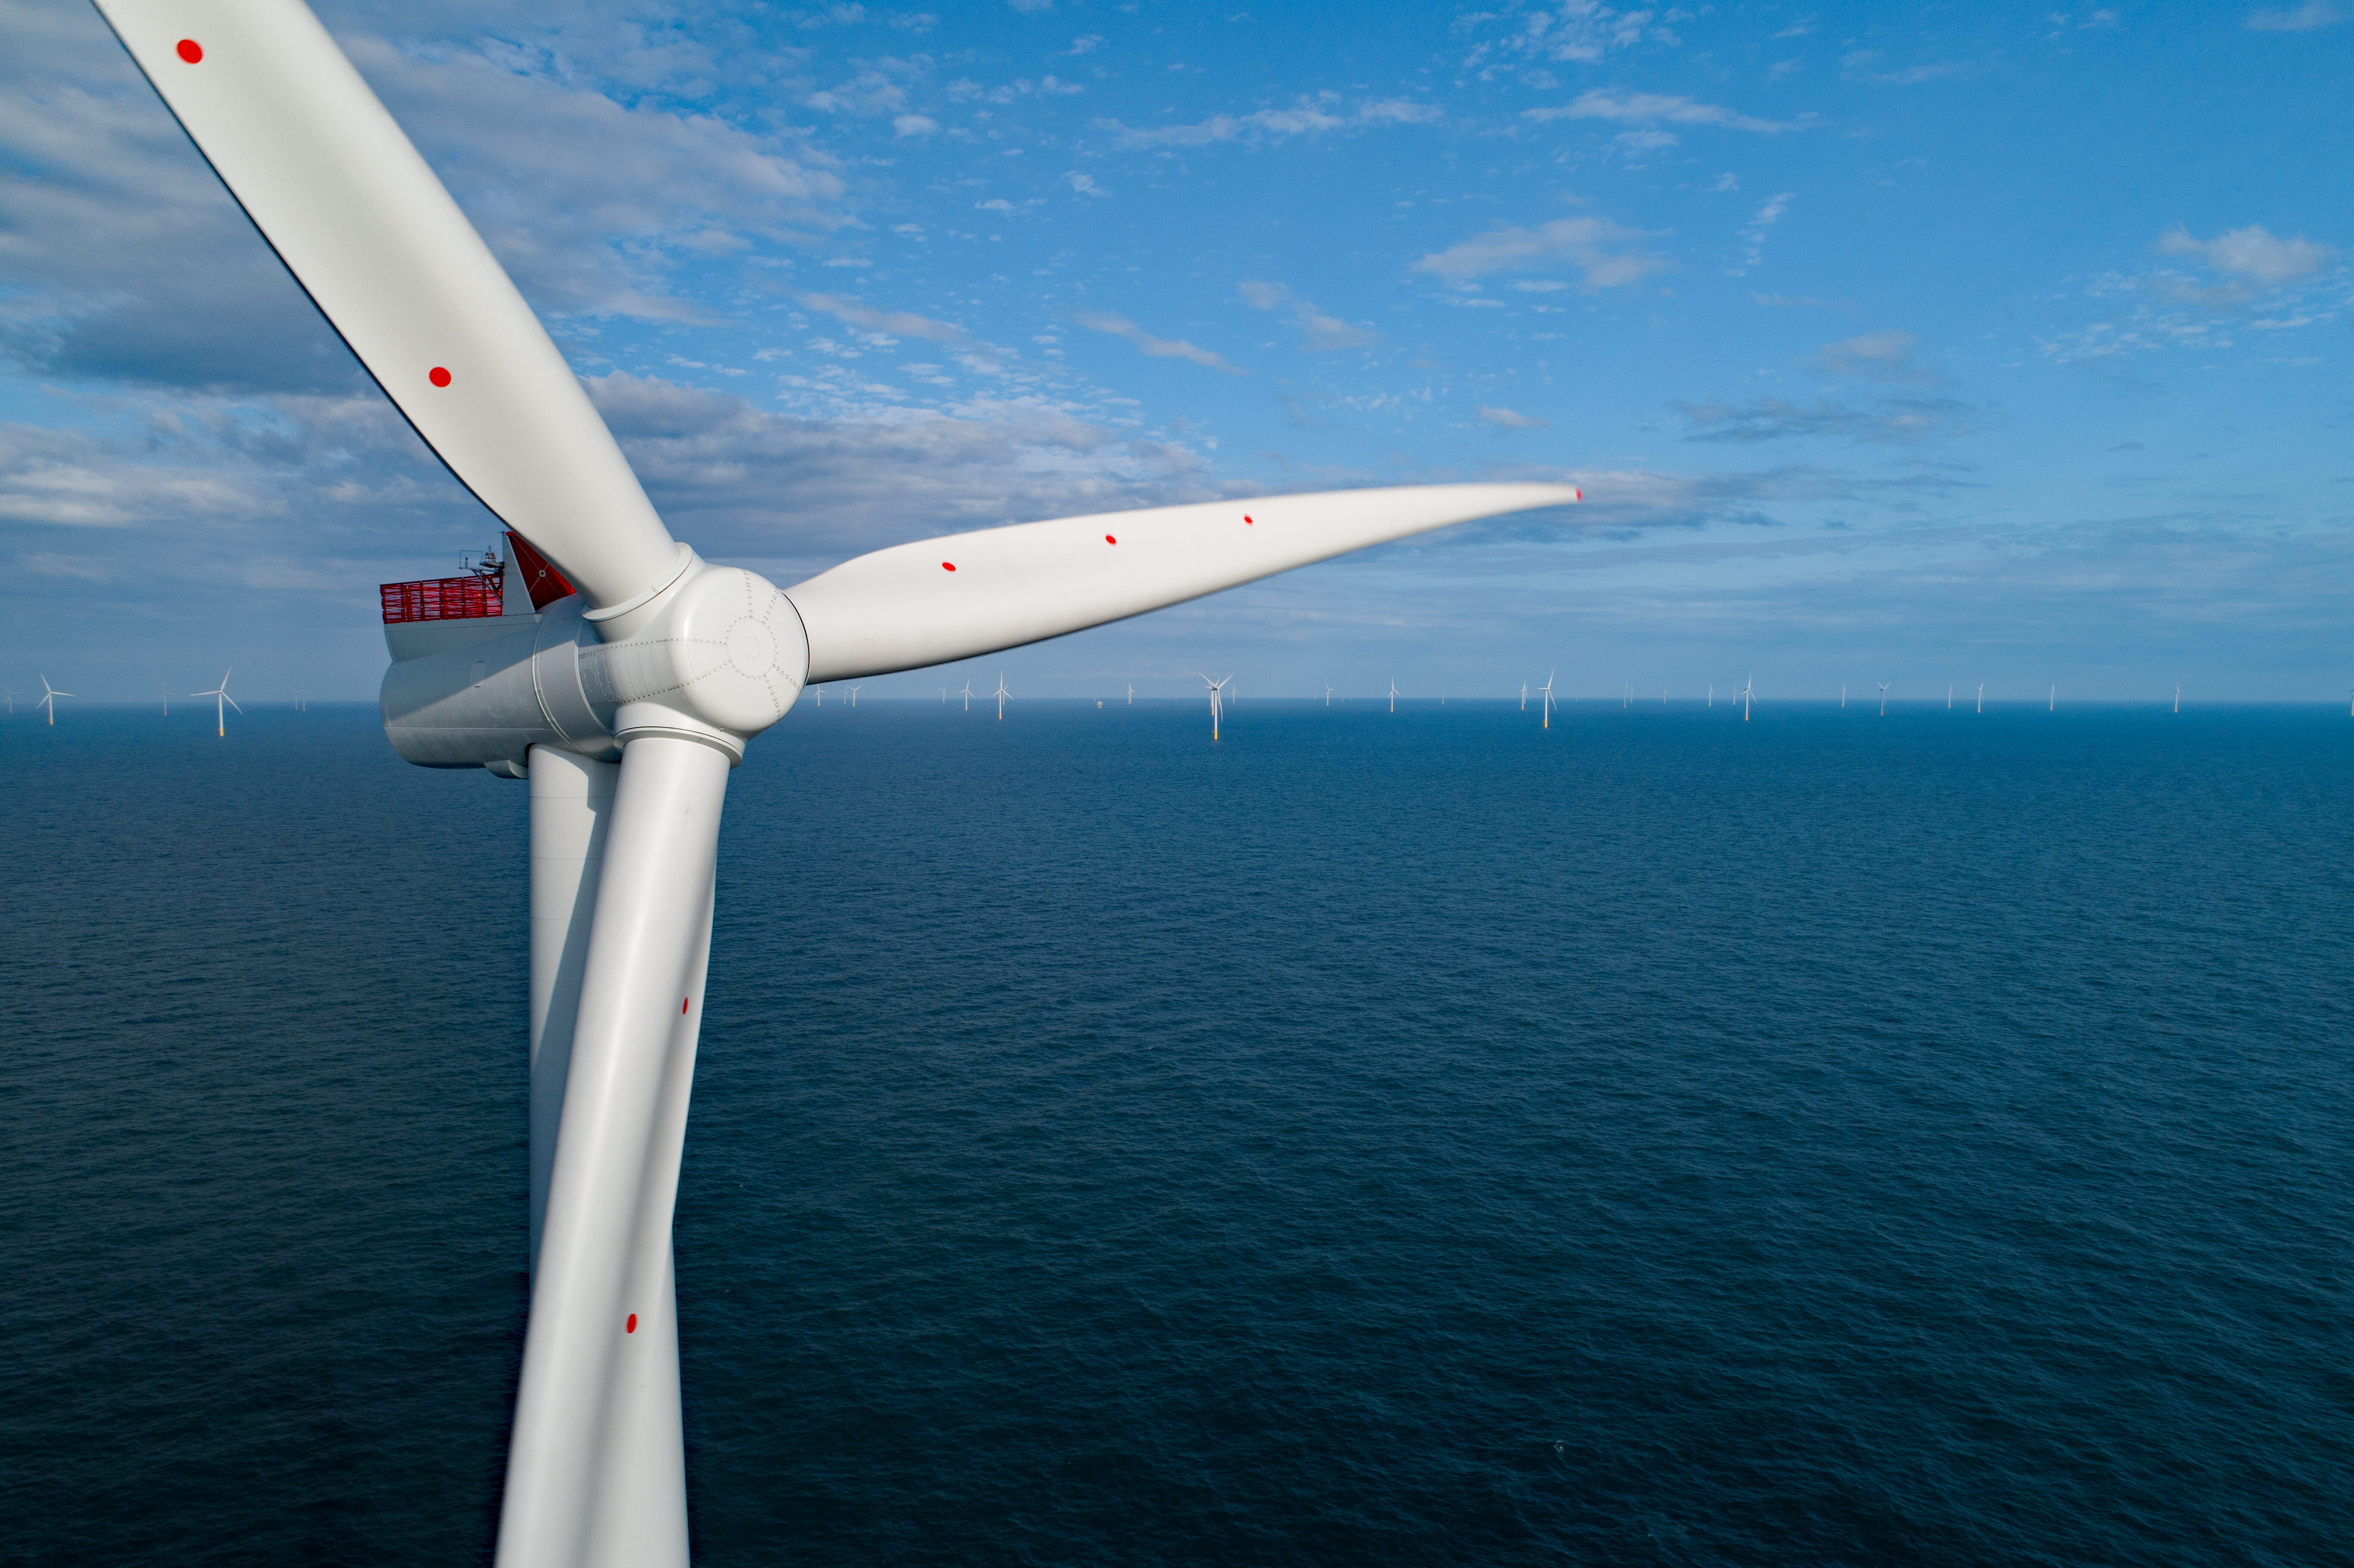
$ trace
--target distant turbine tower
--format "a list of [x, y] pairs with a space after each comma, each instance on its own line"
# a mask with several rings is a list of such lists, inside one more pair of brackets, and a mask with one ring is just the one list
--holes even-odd
[[1948, 697], [1948, 711], [1952, 710], [1955, 687], [1949, 683]]
[[1977, 703], [1977, 714], [1983, 715], [1983, 700], [1984, 683], [1980, 683], [1978, 687]]
[[307, 712], [306, 698], [306, 689], [297, 687], [294, 693], [298, 712]]
[[1213, 682], [1205, 674], [1201, 676], [1207, 685], [1213, 721], [1213, 735], [1214, 742], [1220, 738], [1220, 724], [1222, 714], [1222, 693], [1234, 677], [1231, 675], [1224, 680]]
[[1127, 687], [1127, 705], [1132, 705], [1134, 694], [1132, 683], [1129, 683]]
[[2178, 683], [2175, 693], [2173, 710], [2175, 714], [2179, 715], [2180, 699], [2180, 686]]
[[1554, 676], [1553, 672], [1549, 672], [1548, 680], [1541, 690], [1543, 700], [1543, 719], [1540, 728], [1550, 729], [1550, 711], [1554, 703], [1553, 691]]
[[242, 713], [241, 709], [226, 694], [226, 683], [231, 671], [225, 670], [223, 680], [216, 689], [190, 694], [194, 696], [214, 695], [217, 700], [217, 735], [225, 737], [225, 711], [223, 704]]
[[2048, 711], [2056, 713], [2056, 683], [2052, 686], [2048, 707]]
[[963, 700], [963, 711], [970, 712], [970, 703], [973, 695], [969, 680], [960, 694]]
[[38, 705], [48, 710], [48, 723], [54, 726], [54, 700], [58, 697], [69, 697], [75, 694], [51, 689], [44, 674], [40, 676], [44, 689], [44, 696]]
[[1529, 691], [1528, 683], [1524, 682], [1520, 689], [1520, 711], [1525, 711], [1526, 700]]
[[1843, 710], [1847, 705], [1847, 688], [1845, 684], [1842, 684], [1840, 697], [1840, 705]]
[[822, 686], [812, 685], [809, 689], [815, 694], [815, 706], [822, 709]]
[[1754, 673], [1746, 679], [1744, 686], [1740, 694], [1744, 705], [1743, 722], [1750, 722], [1751, 708], [1754, 694]]
[[1707, 687], [1707, 706], [1712, 711], [1712, 682]]
[[168, 689], [164, 683], [159, 682], [159, 696], [161, 704], [163, 716], [168, 716]]
[[996, 691], [992, 694], [998, 702], [998, 719], [1002, 722], [1003, 715], [1003, 703], [1011, 694], [1004, 687], [1002, 672]]
[[1389, 712], [1394, 715], [1395, 707], [1395, 703], [1398, 694], [1394, 680], [1388, 694], [1390, 700]]
[[1881, 700], [1879, 713], [1879, 716], [1885, 716], [1886, 694], [1889, 688], [1889, 683], [1877, 683], [1881, 694]]
[[857, 699], [857, 694], [860, 689], [858, 685], [854, 684], [849, 688], [851, 694], [851, 705], [854, 710]]
[[1631, 683], [1628, 683], [1625, 687], [1622, 695], [1622, 708], [1631, 707]]
[[1332, 692], [1332, 688], [1328, 685], [1325, 689], [1325, 705], [1329, 708], [1331, 705], [1331, 700]]
[[13, 698], [16, 694], [13, 689], [0, 686], [0, 694], [5, 694], [7, 715], [13, 717]]
[[949, 688], [939, 688], [943, 705], [945, 705], [946, 701], [949, 692]]

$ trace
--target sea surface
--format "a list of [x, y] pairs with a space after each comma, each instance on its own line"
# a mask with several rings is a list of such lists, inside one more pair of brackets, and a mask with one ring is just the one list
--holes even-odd
[[[2354, 726], [2343, 710], [1765, 705], [1573, 704], [1547, 729], [1511, 705], [1239, 704], [1215, 746], [1195, 705], [843, 705], [836, 696], [760, 739], [730, 787], [708, 1004], [676, 1229], [695, 1549], [700, 1564], [1900, 1563], [2302, 1564], [2354, 1562]], [[68, 705], [57, 726], [0, 720], [0, 1562], [45, 1564], [466, 1564], [488, 1558], [525, 1308], [525, 787], [396, 761], [366, 706], [162, 715]]]

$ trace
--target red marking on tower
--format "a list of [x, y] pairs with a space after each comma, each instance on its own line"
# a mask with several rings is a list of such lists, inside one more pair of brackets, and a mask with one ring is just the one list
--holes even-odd
[[1108, 545], [1117, 546], [1117, 541], [1116, 536], [1108, 534], [1105, 537], [1106, 543]]
[[637, 1315], [630, 1314], [625, 1326], [625, 1333], [634, 1333], [638, 1321]]
[[953, 573], [957, 569], [953, 563], [943, 561], [942, 566], [944, 570]]
[[195, 40], [183, 37], [176, 45], [177, 56], [186, 63], [194, 64], [201, 62], [204, 57], [203, 48]]
[[447, 387], [451, 384], [451, 373], [445, 367], [434, 366], [429, 374], [429, 379], [432, 386], [438, 388]]

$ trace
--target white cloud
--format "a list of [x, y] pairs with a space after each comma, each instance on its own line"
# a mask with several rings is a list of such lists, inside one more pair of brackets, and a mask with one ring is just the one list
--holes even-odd
[[1128, 318], [1109, 313], [1084, 313], [1074, 315], [1073, 320], [1083, 328], [1127, 339], [1147, 356], [1182, 359], [1229, 374], [1246, 374], [1216, 354], [1181, 340], [1169, 340], [1154, 337]]
[[910, 313], [878, 311], [857, 302], [821, 293], [800, 294], [801, 302], [852, 325], [897, 337], [909, 337], [946, 344], [964, 344], [968, 336], [960, 327]]
[[1066, 182], [1073, 191], [1080, 195], [1095, 196], [1103, 196], [1110, 195], [1087, 174], [1078, 171], [1069, 171], [1064, 176]]
[[2156, 249], [2168, 255], [2200, 258], [2214, 270], [2268, 289], [2313, 274], [2330, 260], [2331, 248], [2299, 238], [2279, 238], [2260, 225], [2252, 225], [2204, 240], [2197, 239], [2179, 225], [2161, 236]]
[[1322, 313], [1313, 302], [1284, 284], [1247, 281], [1239, 284], [1239, 291], [1246, 302], [1258, 310], [1288, 313], [1301, 328], [1310, 350], [1330, 350], [1372, 346], [1380, 341], [1380, 334]]
[[1395, 98], [1362, 103], [1354, 111], [1342, 111], [1334, 93], [1301, 98], [1290, 108], [1265, 110], [1244, 115], [1217, 115], [1188, 124], [1155, 128], [1130, 127], [1113, 118], [1097, 120], [1095, 129], [1111, 133], [1123, 148], [1168, 148], [1202, 146], [1228, 142], [1319, 134], [1384, 125], [1433, 123], [1443, 117], [1436, 106]]
[[1467, 66], [1490, 75], [1513, 56], [1554, 61], [1591, 63], [1647, 40], [1671, 47], [1680, 41], [1667, 26], [1657, 24], [1681, 17], [1680, 12], [1664, 16], [1652, 8], [1621, 11], [1595, 0], [1559, 0], [1552, 8], [1523, 11], [1513, 5], [1465, 17], [1465, 24], [1495, 23], [1503, 29], [1501, 36], [1476, 47], [1466, 60]]
[[1553, 270], [1568, 264], [1578, 267], [1589, 290], [1622, 286], [1673, 266], [1668, 259], [1643, 254], [1628, 247], [1649, 236], [1598, 217], [1559, 219], [1532, 228], [1510, 226], [1497, 228], [1420, 259], [1413, 270], [1432, 273], [1458, 285], [1491, 273]]
[[2343, 19], [2336, 6], [2327, 0], [2307, 0], [2294, 9], [2259, 9], [2249, 16], [2244, 25], [2250, 31], [2302, 32], [2333, 26]]
[[913, 113], [897, 115], [893, 122], [895, 135], [901, 137], [918, 137], [932, 134], [938, 130], [938, 122], [928, 116]]
[[1512, 430], [1520, 430], [1544, 428], [1548, 422], [1518, 412], [1508, 408], [1482, 406], [1477, 409], [1478, 416], [1482, 421]]
[[1534, 109], [1524, 111], [1522, 118], [1541, 122], [1563, 119], [1596, 119], [1643, 125], [1664, 123], [1712, 126], [1771, 134], [1802, 128], [1798, 122], [1774, 122], [1744, 115], [1723, 107], [1675, 96], [1593, 89], [1567, 105]]
[[1918, 341], [1912, 334], [1893, 329], [1860, 334], [1825, 346], [1815, 356], [1818, 366], [1835, 375], [1885, 383], [1925, 385], [1940, 381], [1938, 374], [1918, 364], [1913, 355]]
[[1738, 276], [1761, 263], [1764, 244], [1770, 230], [1787, 211], [1795, 193], [1778, 193], [1763, 204], [1742, 232], [1744, 246], [1741, 267], [1733, 270], [1733, 275]]

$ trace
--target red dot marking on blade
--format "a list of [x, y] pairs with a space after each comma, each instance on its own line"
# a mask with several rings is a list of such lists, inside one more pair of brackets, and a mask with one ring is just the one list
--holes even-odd
[[1253, 519], [1247, 514], [1243, 518], [1246, 525], [1253, 525]]
[[435, 366], [429, 374], [429, 381], [437, 388], [450, 387], [452, 378], [450, 371], [444, 367]]
[[1116, 536], [1108, 534], [1105, 538], [1107, 544], [1116, 546], [1117, 542]]
[[952, 573], [957, 569], [953, 564], [949, 562], [942, 562], [943, 569]]
[[682, 1015], [686, 1014], [689, 1009], [689, 1003], [692, 999], [683, 999], [682, 1005]]
[[633, 1334], [636, 1329], [638, 1321], [637, 1315], [630, 1314], [625, 1326], [625, 1332]]
[[204, 57], [203, 48], [194, 39], [182, 38], [176, 45], [176, 53], [184, 62], [191, 64], [200, 63]]

